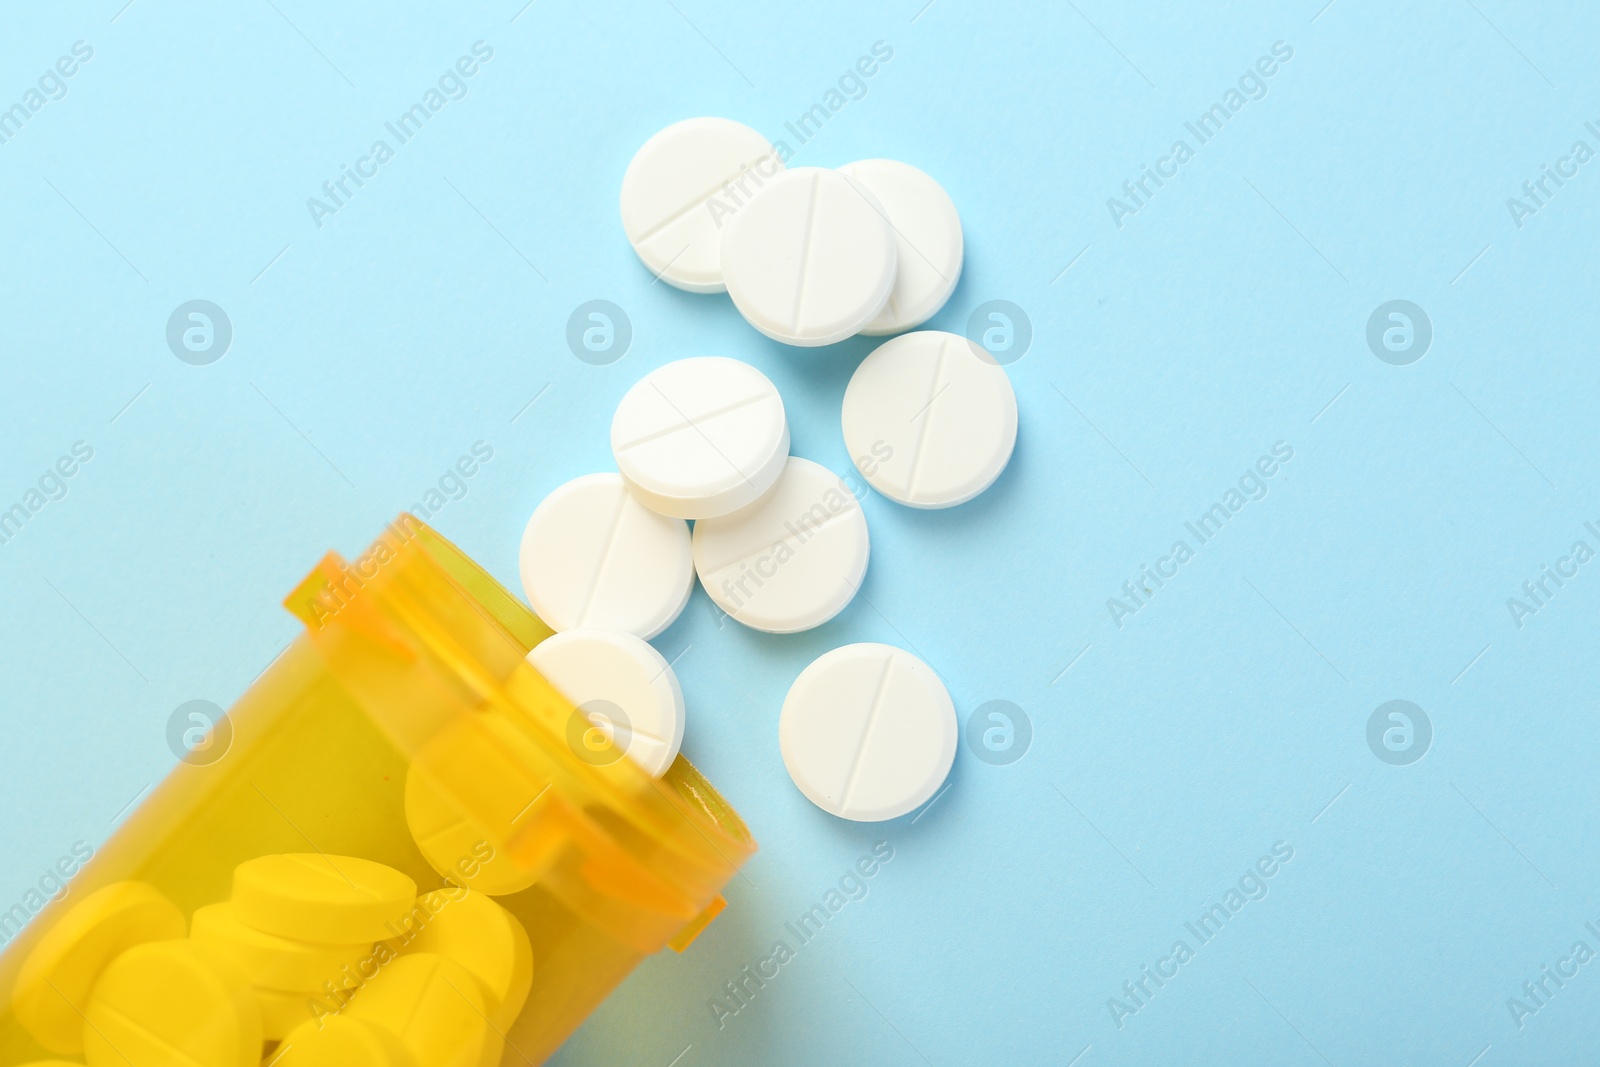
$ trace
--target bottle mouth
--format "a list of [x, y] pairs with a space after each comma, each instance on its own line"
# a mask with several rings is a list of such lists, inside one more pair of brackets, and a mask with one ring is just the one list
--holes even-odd
[[757, 848], [744, 822], [709, 782], [681, 754], [662, 779], [653, 778], [618, 750], [608, 752], [577, 741], [580, 713], [525, 659], [529, 649], [552, 633], [528, 608], [454, 545], [410, 514], [403, 514], [366, 550], [349, 563], [332, 552], [286, 597], [285, 606], [302, 620], [327, 669], [417, 773], [508, 862], [583, 917], [640, 952], [655, 952], [720, 905], [719, 891]]

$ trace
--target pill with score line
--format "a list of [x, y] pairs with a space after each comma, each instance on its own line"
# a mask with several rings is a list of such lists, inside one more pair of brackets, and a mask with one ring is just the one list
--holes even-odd
[[1007, 466], [1015, 447], [1018, 423], [1016, 398], [1006, 372], [966, 337], [939, 331], [920, 331], [895, 337], [867, 355], [850, 379], [840, 413], [844, 439], [864, 478], [876, 490], [900, 504], [927, 509], [951, 507], [972, 499], [989, 487]]
[[624, 175], [621, 192], [621, 212], [624, 229], [633, 248], [647, 267], [665, 283], [695, 293], [719, 293], [725, 291], [721, 254], [724, 219], [767, 179], [783, 172], [783, 163], [773, 146], [759, 132], [726, 118], [698, 117], [674, 123], [656, 133], [637, 151]]
[[187, 925], [182, 912], [155, 887], [140, 881], [122, 881], [103, 886], [71, 907], [40, 939], [23, 963], [12, 992], [13, 1016], [50, 1052], [71, 1053], [83, 1050], [83, 1010], [91, 991], [108, 964], [126, 950], [142, 943], [183, 938]]
[[525, 529], [519, 552], [520, 573], [526, 595], [535, 612], [554, 631], [586, 627], [625, 631], [646, 640], [657, 635], [675, 620], [688, 602], [694, 581], [689, 528], [682, 519], [666, 517], [645, 507], [629, 490], [619, 474], [603, 473], [579, 477], [556, 488], [537, 506]]
[[244, 1067], [258, 1063], [264, 1038], [261, 1014], [245, 972], [223, 951], [190, 940], [148, 942], [124, 952], [108, 966], [94, 988], [83, 1014], [85, 1055], [88, 1067]]
[[952, 700], [940, 679], [921, 659], [899, 648], [874, 642], [839, 647], [810, 663], [791, 686], [780, 712], [779, 734], [781, 755], [792, 781], [811, 802], [831, 814], [855, 821], [884, 821], [911, 812], [934, 795], [953, 764], [959, 732]]
[[730, 298], [743, 317], [761, 333], [787, 344], [810, 347], [827, 345], [846, 339], [869, 325], [885, 307], [896, 275], [898, 248], [884, 208], [866, 188], [837, 171], [811, 167], [792, 169], [769, 181], [727, 222], [722, 245], [723, 272]]
[[791, 456], [774, 489], [754, 504], [731, 515], [697, 522], [693, 537], [694, 564], [703, 588], [720, 609], [738, 622], [770, 633], [793, 633], [816, 627], [834, 617], [850, 603], [865, 576], [870, 550], [867, 523], [859, 503], [842, 478], [814, 461]]
[[653, 511], [685, 520], [722, 516], [750, 504], [772, 487], [789, 454], [790, 435], [782, 399], [773, 383], [755, 367], [727, 357], [696, 357], [667, 363], [642, 377], [621, 399], [611, 425], [611, 444], [619, 471], [633, 495]]
[[432, 917], [403, 949], [407, 953], [434, 953], [456, 962], [478, 979], [484, 992], [491, 1027], [486, 1058], [487, 1062], [499, 1062], [507, 1044], [502, 1037], [523, 1010], [533, 982], [534, 958], [530, 937], [520, 921], [500, 904], [480, 893], [443, 890], [423, 895], [418, 901]]
[[624, 754], [655, 778], [664, 774], [678, 755], [685, 729], [685, 705], [681, 687], [668, 661], [648, 643], [629, 634], [598, 630], [572, 630], [549, 637], [529, 651], [527, 659], [610, 743], [596, 748], [589, 746], [586, 727], [568, 733], [569, 744], [586, 760], [602, 764]]
[[479, 1067], [491, 1036], [484, 993], [479, 981], [463, 966], [435, 953], [419, 953], [392, 960], [351, 1001], [345, 1011], [354, 1018], [383, 1027], [399, 1038], [420, 1064], [429, 1067]]
[[[554, 856], [521, 851], [513, 857], [511, 843], [521, 830], [538, 818], [538, 801], [547, 795], [551, 781], [541, 770], [539, 748], [506, 712], [487, 710], [448, 724], [420, 749], [407, 772], [404, 797], [406, 823], [420, 852], [436, 872], [453, 884], [498, 897], [523, 891], [537, 882]], [[413, 908], [399, 926], [404, 929], [415, 925]]]

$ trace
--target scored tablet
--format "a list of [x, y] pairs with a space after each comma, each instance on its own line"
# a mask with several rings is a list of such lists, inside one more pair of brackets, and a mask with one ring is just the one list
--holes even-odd
[[911, 653], [885, 644], [861, 643], [841, 647], [819, 657], [802, 672], [787, 694], [780, 715], [780, 747], [785, 766], [797, 787], [810, 801], [831, 814], [856, 821], [883, 821], [908, 813], [932, 797], [952, 767], [958, 734], [954, 705], [946, 689], [933, 670]]
[[567, 631], [545, 639], [528, 653], [527, 659], [611, 744], [594, 744], [588, 729], [568, 730], [567, 741], [581, 759], [604, 764], [624, 753], [655, 778], [665, 773], [677, 756], [684, 736], [685, 702], [679, 683], [667, 660], [645, 641], [627, 633], [582, 629]]
[[774, 488], [758, 502], [729, 516], [697, 522], [693, 536], [694, 565], [701, 583], [712, 600], [731, 618], [753, 628], [773, 633], [794, 633], [817, 626], [838, 614], [854, 596], [865, 574], [869, 555], [868, 529], [861, 506], [841, 477], [817, 463], [791, 455]]
[[697, 357], [670, 362], [648, 373], [627, 392], [619, 404], [611, 426], [611, 444], [620, 473], [635, 497], [655, 512], [683, 519], [714, 518], [742, 508], [767, 492], [782, 471], [789, 452], [790, 436], [782, 398], [770, 380], [751, 365], [726, 357]]
[[855, 371], [846, 389], [840, 417], [845, 441], [863, 477], [879, 492], [901, 504], [924, 509], [951, 507], [968, 501], [990, 486], [1005, 468], [1015, 447], [1018, 421], [1016, 398], [1005, 370], [964, 336], [937, 331], [921, 331], [898, 336], [873, 351]]
[[765, 180], [782, 172], [784, 165], [766, 138], [751, 128], [727, 119], [704, 117], [680, 121], [657, 132], [637, 151], [624, 176], [621, 193], [621, 216], [629, 241], [645, 265], [663, 281], [689, 292], [716, 293], [725, 291], [721, 261], [721, 243], [726, 216]]
[[722, 243], [723, 275], [734, 306], [757, 330], [779, 341], [798, 346], [825, 346], [854, 335], [874, 320], [886, 304], [895, 276], [898, 255], [895, 239], [883, 207], [869, 191], [838, 171], [812, 167], [792, 169], [769, 181], [728, 221]]
[[680, 519], [665, 517], [645, 507], [631, 494], [620, 475], [612, 473], [583, 476], [561, 485], [539, 504], [526, 526], [520, 548], [520, 574], [529, 603], [545, 623], [556, 632], [585, 626], [619, 630], [646, 639], [656, 636], [676, 619], [687, 603], [694, 581], [688, 525]]

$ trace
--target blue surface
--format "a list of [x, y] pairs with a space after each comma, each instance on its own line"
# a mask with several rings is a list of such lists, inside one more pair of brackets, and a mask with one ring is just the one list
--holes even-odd
[[[1034, 342], [1010, 368], [1022, 413], [1018, 453], [1000, 483], [968, 507], [930, 515], [867, 498], [874, 554], [863, 597], [821, 630], [780, 639], [721, 622], [702, 592], [657, 644], [677, 665], [692, 711], [685, 749], [745, 815], [764, 846], [689, 954], [650, 959], [560, 1052], [557, 1064], [1551, 1064], [1582, 1060], [1600, 1028], [1600, 961], [1533, 1000], [1523, 989], [1582, 943], [1600, 953], [1600, 849], [1594, 768], [1600, 562], [1589, 562], [1519, 621], [1506, 603], [1581, 540], [1600, 551], [1595, 408], [1600, 160], [1531, 200], [1521, 190], [1581, 140], [1600, 150], [1592, 6], [1483, 0], [1181, 5], [934, 3], [761, 5], [649, 0], [610, 11], [553, 1], [351, 9], [289, 0], [232, 5], [106, 0], [89, 5], [9, 5], [0, 37], [0, 107], [24, 95], [79, 40], [94, 53], [0, 148], [1, 506], [10, 507], [80, 440], [94, 453], [0, 550], [0, 660], [6, 687], [0, 842], [7, 905], [77, 841], [96, 843], [172, 761], [165, 724], [185, 700], [232, 701], [297, 630], [278, 601], [327, 547], [357, 551], [481, 440], [495, 454], [432, 521], [511, 586], [521, 525], [545, 491], [610, 464], [606, 429], [616, 400], [645, 370], [687, 354], [729, 354], [759, 365], [784, 392], [797, 453], [846, 470], [837, 405], [868, 340], [788, 351], [744, 325], [727, 301], [653, 285], [621, 236], [615, 194], [631, 152], [662, 124], [696, 114], [729, 115], [789, 141], [797, 164], [904, 158], [939, 178], [963, 213], [967, 270], [935, 326], [960, 331], [979, 303], [1004, 298], [1026, 310]], [[943, 672], [963, 719], [988, 700], [1014, 701], [1032, 721], [1032, 748], [1009, 766], [982, 762], [964, 743], [947, 791], [922, 813], [877, 828], [838, 822], [810, 806], [785, 778], [775, 724], [784, 689], [815, 654], [857, 639], [903, 644]], [[494, 51], [451, 101], [318, 228], [306, 204], [480, 40]], [[615, 301], [632, 321], [632, 347], [607, 367], [574, 359], [564, 340], [568, 315], [591, 298]], [[193, 298], [220, 304], [234, 328], [224, 359], [195, 367], [167, 348], [168, 315]], [[1367, 318], [1392, 298], [1425, 308], [1433, 338], [1421, 361], [1392, 366], [1368, 349]], [[1397, 698], [1424, 709], [1432, 748], [1408, 766], [1381, 761], [1366, 741], [1369, 716]], [[894, 54], [803, 146], [784, 131], [881, 40]], [[894, 854], [806, 945], [786, 929], [882, 840]], [[1185, 529], [1280, 442], [1294, 452], [1207, 544]], [[1292, 52], [1204, 145], [1187, 128], [1279, 43]], [[1194, 553], [1130, 615], [1107, 606], [1182, 538]], [[725, 987], [782, 940], [794, 955], [737, 1013]], [[1138, 205], [1121, 193], [1180, 138], [1193, 156]], [[1244, 879], [1238, 910], [1205, 944], [1186, 927]]]

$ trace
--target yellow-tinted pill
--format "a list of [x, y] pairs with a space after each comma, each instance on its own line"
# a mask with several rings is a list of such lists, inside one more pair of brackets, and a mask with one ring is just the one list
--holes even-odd
[[357, 961], [372, 951], [372, 941], [330, 945], [290, 939], [261, 931], [240, 921], [236, 908], [230, 901], [205, 906], [196, 910], [191, 919], [190, 938], [211, 945], [233, 956], [254, 985], [287, 992], [322, 990], [324, 982], [339, 980], [342, 968]]
[[36, 944], [18, 974], [12, 1001], [14, 1016], [47, 1050], [59, 1053], [81, 1052], [83, 1048], [83, 1011], [94, 983], [112, 960], [136, 944], [184, 937], [185, 923], [182, 913], [156, 889], [146, 883], [129, 881], [110, 884], [90, 895], [66, 912]]
[[110, 963], [93, 989], [84, 1016], [84, 1042], [88, 1067], [244, 1067], [258, 1063], [263, 1038], [260, 1014], [245, 975], [227, 955], [189, 940], [144, 943], [125, 952]]
[[462, 815], [453, 802], [443, 794], [426, 772], [414, 766], [408, 774], [405, 791], [406, 820], [419, 849], [432, 867], [443, 876], [479, 892], [496, 896], [510, 895], [528, 888], [539, 879], [541, 871], [521, 869], [499, 848], [490, 843], [489, 838], [496, 836]]
[[[417, 756], [408, 773], [405, 792], [406, 821], [421, 852], [436, 871], [453, 882], [496, 897], [517, 893], [536, 883], [544, 872], [545, 862], [515, 863], [508, 853], [507, 843], [538, 820], [548, 781], [540, 779], [533, 769], [538, 759], [517, 727], [498, 712], [487, 712], [444, 729]], [[470, 797], [476, 808], [470, 814], [457, 805], [459, 797]]]
[[483, 894], [460, 890], [439, 890], [418, 898], [432, 916], [406, 948], [406, 954], [434, 953], [460, 964], [478, 980], [484, 992], [491, 1025], [490, 1044], [494, 1054], [501, 1052], [502, 1035], [521, 1012], [532, 984], [534, 961], [529, 936], [519, 920], [498, 903]]
[[320, 1023], [313, 1021], [302, 1024], [286, 1035], [276, 1052], [264, 1061], [263, 1067], [428, 1067], [418, 1062], [398, 1037], [382, 1027], [347, 1015], [329, 1016]]
[[424, 1067], [479, 1067], [491, 1036], [484, 994], [477, 979], [463, 966], [433, 952], [403, 956], [384, 966], [376, 978], [367, 984], [345, 1010], [348, 1015], [383, 1027], [398, 1037]]
[[377, 941], [394, 935], [392, 925], [409, 911], [417, 893], [414, 882], [401, 872], [375, 862], [359, 858], [311, 853], [268, 855], [247, 861], [236, 867], [233, 883], [233, 902], [237, 918], [247, 926], [279, 937], [325, 944], [351, 944]]

